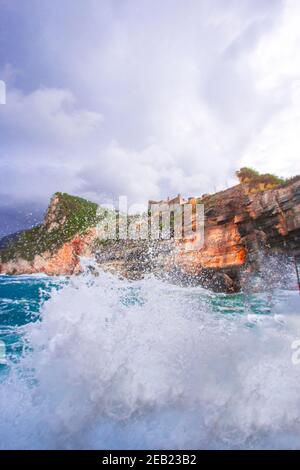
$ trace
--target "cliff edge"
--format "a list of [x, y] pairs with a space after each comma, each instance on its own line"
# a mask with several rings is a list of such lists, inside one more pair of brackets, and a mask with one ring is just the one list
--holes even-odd
[[[289, 182], [266, 187], [254, 186], [251, 182], [245, 181], [227, 190], [195, 199], [195, 202], [203, 204], [205, 213], [205, 231], [204, 244], [201, 249], [197, 248], [196, 240], [159, 240], [155, 242], [143, 241], [99, 241], [96, 230], [97, 216], [97, 204], [63, 193], [56, 193], [52, 198], [42, 224], [8, 238], [7, 243], [0, 245], [0, 273], [15, 275], [41, 272], [50, 275], [65, 275], [76, 274], [81, 271], [80, 256], [95, 257], [103, 268], [133, 279], [141, 277], [148, 272], [153, 272], [159, 276], [165, 276], [176, 281], [200, 284], [218, 291], [233, 292], [240, 290], [246, 273], [259, 271], [262, 251], [265, 255], [292, 256], [300, 251], [300, 180], [296, 179]], [[186, 250], [185, 243], [189, 243], [189, 250]]]

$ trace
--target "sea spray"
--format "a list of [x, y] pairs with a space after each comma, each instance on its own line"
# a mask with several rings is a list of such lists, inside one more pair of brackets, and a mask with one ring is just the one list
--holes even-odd
[[263, 293], [254, 295], [250, 302], [251, 312], [244, 310], [243, 295], [230, 296], [213, 294], [201, 288], [180, 288], [157, 280], [150, 276], [141, 281], [130, 282], [100, 271], [98, 277], [88, 274], [73, 278], [60, 290], [52, 290], [50, 299], [42, 304], [40, 319], [23, 327], [26, 342], [30, 345], [17, 362], [10, 365], [10, 372], [0, 386], [0, 447], [7, 448], [256, 448], [300, 447], [300, 367], [293, 364], [291, 344], [300, 337], [300, 306], [298, 292], [276, 290], [270, 312], [267, 308], [268, 296]]

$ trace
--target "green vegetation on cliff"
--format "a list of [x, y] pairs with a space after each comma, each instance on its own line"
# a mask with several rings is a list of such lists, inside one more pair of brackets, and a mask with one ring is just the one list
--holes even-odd
[[[65, 243], [72, 240], [77, 235], [85, 234], [90, 227], [95, 227], [100, 219], [107, 215], [107, 211], [103, 207], [100, 212], [97, 204], [82, 198], [59, 192], [52, 197], [43, 223], [28, 230], [7, 237], [0, 246], [0, 264], [17, 259], [32, 261], [37, 254], [41, 254], [47, 251], [53, 253], [59, 249]], [[265, 191], [270, 189], [287, 186], [299, 181], [300, 175], [284, 180], [270, 174], [260, 174], [254, 169], [243, 167], [236, 174], [240, 180], [241, 184], [227, 190], [210, 195], [206, 194], [200, 198], [196, 198], [197, 203], [203, 203], [205, 207], [205, 216], [219, 215], [222, 210], [230, 206], [233, 212], [238, 211], [242, 197], [246, 194]], [[99, 238], [93, 242], [99, 248], [107, 247], [116, 242]], [[134, 221], [135, 216], [129, 216], [127, 223]], [[116, 213], [114, 213], [111, 221], [115, 221]], [[173, 219], [171, 213], [171, 224]], [[117, 219], [121, 216], [117, 214]]]
[[15, 258], [22, 258], [31, 261], [35, 255], [47, 251], [54, 252], [66, 242], [71, 240], [77, 234], [82, 234], [97, 223], [97, 211], [98, 205], [79, 197], [69, 195], [65, 193], [55, 193], [51, 201], [44, 220], [42, 224], [20, 233], [16, 238], [0, 251], [0, 257], [2, 262], [6, 262]]
[[251, 168], [247, 167], [244, 167], [237, 171], [236, 174], [239, 179], [241, 183], [260, 184], [270, 185], [272, 186], [281, 185], [285, 183], [284, 179], [272, 174], [266, 173], [268, 174], [261, 174], [257, 171]]

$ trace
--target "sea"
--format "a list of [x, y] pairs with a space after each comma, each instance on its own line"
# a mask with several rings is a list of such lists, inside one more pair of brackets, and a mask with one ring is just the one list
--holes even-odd
[[300, 448], [300, 296], [293, 279], [291, 285], [235, 294], [217, 294], [199, 287], [180, 287], [150, 276], [138, 281], [128, 281], [100, 270], [95, 274], [87, 270], [83, 275], [73, 277], [21, 276], [0, 276], [0, 449], [295, 449]]

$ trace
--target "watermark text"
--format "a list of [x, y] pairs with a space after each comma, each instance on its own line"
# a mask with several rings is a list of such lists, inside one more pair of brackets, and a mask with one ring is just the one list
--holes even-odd
[[0, 80], [0, 104], [6, 104], [6, 85], [4, 81], [2, 80]]

